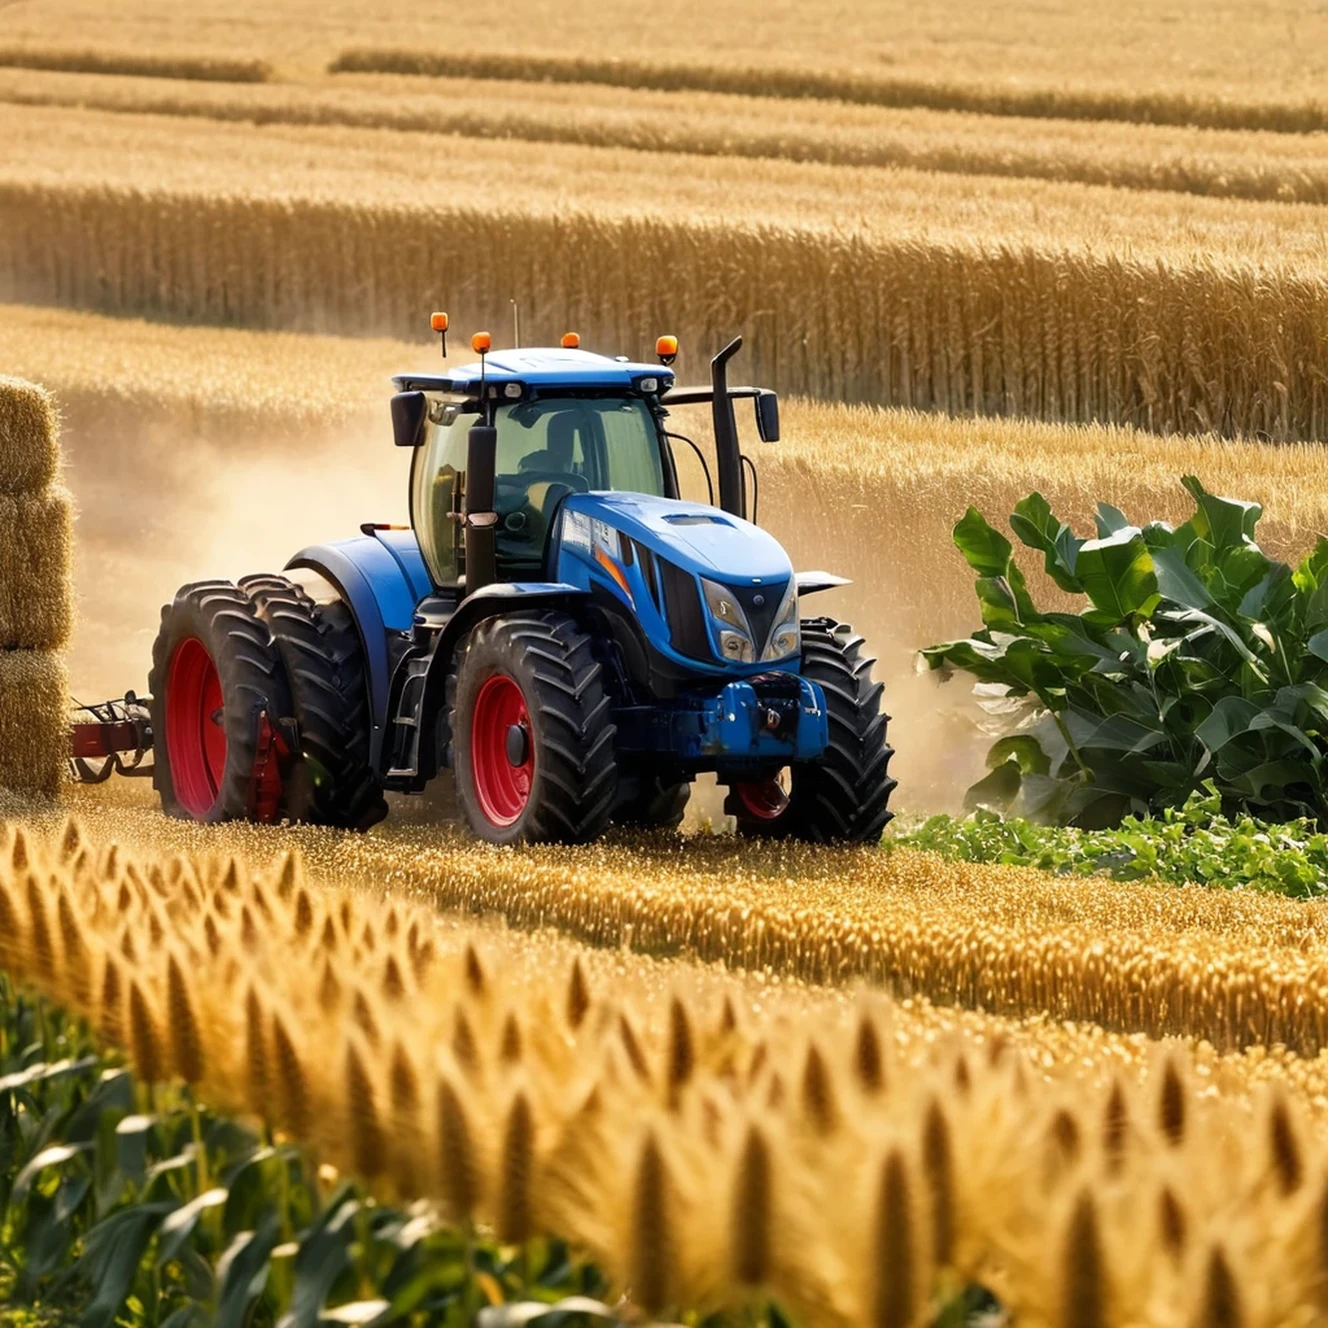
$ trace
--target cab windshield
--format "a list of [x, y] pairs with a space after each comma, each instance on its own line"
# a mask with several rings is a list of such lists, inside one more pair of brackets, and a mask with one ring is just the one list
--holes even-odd
[[[570, 494], [592, 490], [620, 490], [666, 497], [662, 457], [655, 422], [645, 402], [636, 398], [551, 397], [500, 407], [496, 417], [497, 439], [495, 509], [498, 513], [497, 554], [499, 576], [512, 580], [540, 574], [549, 529], [559, 504]], [[417, 450], [412, 485], [412, 518], [425, 560], [438, 585], [455, 583], [459, 577], [460, 491], [466, 462], [467, 432], [479, 417], [448, 405], [437, 423], [431, 423], [424, 444]]]

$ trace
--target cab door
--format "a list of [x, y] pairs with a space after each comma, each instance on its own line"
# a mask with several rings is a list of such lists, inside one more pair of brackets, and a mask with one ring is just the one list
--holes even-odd
[[415, 450], [411, 479], [411, 520], [421, 552], [434, 584], [439, 587], [456, 587], [463, 573], [461, 510], [467, 447], [467, 430], [476, 417], [462, 414], [459, 405], [432, 401], [423, 444]]

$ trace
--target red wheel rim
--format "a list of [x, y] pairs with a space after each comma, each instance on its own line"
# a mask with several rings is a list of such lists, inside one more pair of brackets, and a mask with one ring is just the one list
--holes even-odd
[[[477, 799], [486, 818], [497, 827], [510, 826], [519, 819], [529, 801], [534, 771], [534, 747], [528, 708], [520, 687], [508, 676], [499, 674], [485, 680], [475, 700], [471, 723], [471, 765]], [[524, 758], [519, 764], [512, 762], [509, 744], [510, 732], [514, 727], [524, 731]]]
[[733, 787], [745, 814], [758, 821], [775, 821], [786, 811], [789, 804], [786, 773], [782, 770], [778, 775], [764, 780], [735, 783]]
[[204, 819], [215, 804], [226, 767], [227, 743], [223, 722], [223, 698], [219, 676], [213, 660], [203, 643], [194, 637], [180, 642], [171, 660], [167, 678], [165, 713], [167, 756], [176, 799], [194, 819]]

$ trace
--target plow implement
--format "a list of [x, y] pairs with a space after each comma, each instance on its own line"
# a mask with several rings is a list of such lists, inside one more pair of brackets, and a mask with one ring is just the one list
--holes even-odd
[[[150, 697], [139, 697], [130, 690], [123, 698], [87, 705], [75, 702], [71, 720], [69, 764], [72, 777], [80, 783], [101, 784], [116, 775], [151, 779], [157, 773]], [[275, 823], [290, 809], [283, 805], [282, 790], [294, 767], [299, 738], [292, 719], [273, 722], [265, 704], [257, 704], [251, 713], [254, 759], [248, 777], [247, 819], [260, 823]], [[216, 763], [224, 764], [228, 753], [221, 706], [197, 717], [195, 774], [204, 786], [203, 794], [210, 801], [216, 795]]]
[[75, 780], [86, 783], [103, 783], [114, 774], [130, 777], [151, 777], [153, 770], [151, 759], [153, 737], [149, 707], [131, 691], [122, 699], [87, 705], [76, 703], [71, 726], [70, 768]]

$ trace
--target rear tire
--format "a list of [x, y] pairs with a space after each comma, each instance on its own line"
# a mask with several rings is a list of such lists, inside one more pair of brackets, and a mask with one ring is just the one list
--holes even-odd
[[[277, 648], [266, 625], [257, 617], [247, 597], [228, 581], [187, 584], [163, 610], [149, 677], [154, 759], [153, 782], [168, 815], [210, 822], [249, 818], [251, 810], [251, 782], [258, 754], [259, 712], [265, 708], [273, 727], [291, 715], [290, 696]], [[274, 809], [265, 819], [276, 819], [283, 798], [274, 754], [268, 766], [261, 805]]]
[[690, 782], [673, 782], [656, 775], [642, 774], [634, 780], [638, 787], [635, 792], [619, 803], [613, 813], [613, 821], [620, 826], [643, 829], [675, 829], [682, 823], [691, 793]]
[[567, 614], [555, 611], [526, 611], [482, 621], [466, 638], [447, 686], [456, 801], [475, 836], [492, 843], [547, 842], [581, 843], [598, 838], [609, 822], [618, 785], [610, 702], [589, 635]]
[[887, 774], [893, 751], [887, 740], [888, 715], [881, 711], [882, 685], [871, 678], [873, 658], [863, 652], [864, 640], [849, 626], [824, 617], [802, 621], [802, 675], [820, 686], [825, 696], [829, 723], [829, 744], [819, 761], [791, 765], [787, 796], [770, 784], [731, 784], [724, 811], [736, 818], [739, 833], [751, 837], [800, 839], [815, 842], [876, 843], [891, 817], [887, 802], [897, 782]]
[[389, 812], [379, 782], [370, 764], [371, 722], [362, 647], [354, 619], [344, 602], [316, 603], [300, 586], [279, 575], [247, 576], [239, 583], [272, 633], [284, 665], [300, 737], [300, 757], [287, 782], [286, 812], [292, 820], [362, 831], [382, 821]]

